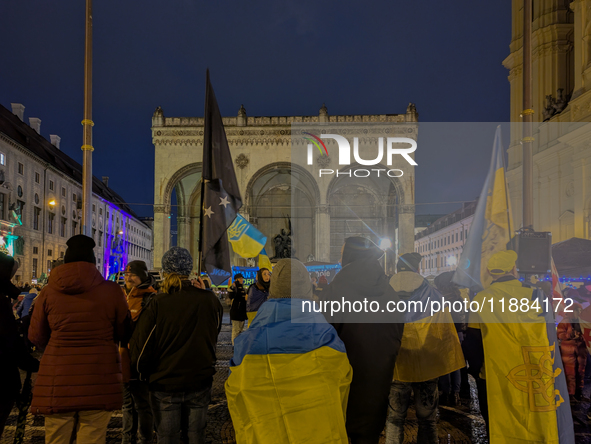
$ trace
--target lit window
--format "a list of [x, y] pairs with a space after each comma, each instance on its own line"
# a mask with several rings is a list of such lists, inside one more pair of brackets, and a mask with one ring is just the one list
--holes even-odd
[[0, 165], [5, 165], [6, 163], [6, 158], [4, 153], [0, 153]]

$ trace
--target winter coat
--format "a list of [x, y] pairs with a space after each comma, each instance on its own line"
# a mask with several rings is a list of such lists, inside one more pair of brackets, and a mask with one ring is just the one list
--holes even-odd
[[246, 290], [244, 289], [243, 285], [236, 281], [231, 287], [228, 293], [228, 296], [232, 301], [230, 312], [230, 319], [237, 321], [245, 321], [247, 318], [246, 311], [247, 313], [247, 303], [245, 298], [246, 294]]
[[223, 307], [213, 292], [196, 288], [188, 281], [184, 281], [181, 289], [170, 294], [164, 293], [156, 295], [144, 309], [130, 341], [130, 351], [132, 366], [138, 371], [140, 379], [149, 383], [150, 390], [166, 392], [186, 392], [199, 390], [211, 384], [215, 370], [217, 338], [222, 325]]
[[[147, 305], [151, 299], [156, 294], [156, 290], [153, 288], [154, 278], [150, 276], [149, 280], [136, 287], [133, 287], [126, 295], [127, 302], [130, 310], [131, 317], [130, 336], [131, 336], [139, 318], [143, 307]], [[138, 380], [138, 374], [131, 366], [128, 344], [122, 344], [119, 351], [121, 355], [123, 383], [128, 383], [131, 379]]]
[[59, 413], [93, 410], [111, 411], [122, 407], [122, 379], [120, 358], [117, 343], [125, 339], [129, 325], [129, 313], [122, 289], [114, 282], [106, 281], [94, 265], [87, 262], [74, 262], [58, 266], [53, 270], [48, 283], [38, 296], [31, 320], [28, 339], [38, 347], [45, 348], [33, 393], [31, 413], [48, 415]]
[[28, 315], [32, 304], [34, 299], [38, 296], [37, 292], [33, 293], [26, 293], [17, 310], [17, 315], [21, 318], [22, 318]]
[[268, 298], [270, 292], [263, 290], [259, 289], [256, 283], [250, 286], [248, 290], [248, 296], [246, 310], [248, 312], [257, 312], [260, 307]]
[[18, 290], [14, 285], [9, 282], [4, 282], [4, 285], [0, 284], [0, 395], [5, 400], [14, 399], [20, 390], [21, 386], [21, 381], [19, 368], [26, 371], [37, 372], [39, 365], [38, 361], [29, 354], [28, 350], [18, 332], [17, 322], [15, 320], [10, 299], [4, 295], [18, 296]]
[[[346, 417], [348, 436], [378, 437], [385, 425], [391, 381], [403, 333], [404, 324], [396, 322], [388, 323], [332, 323], [340, 338], [344, 342], [348, 357], [353, 370], [353, 379], [351, 384]], [[322, 292], [323, 300], [358, 300], [367, 297], [383, 302], [397, 299], [394, 291], [390, 285], [382, 267], [377, 260], [357, 260], [346, 264]]]

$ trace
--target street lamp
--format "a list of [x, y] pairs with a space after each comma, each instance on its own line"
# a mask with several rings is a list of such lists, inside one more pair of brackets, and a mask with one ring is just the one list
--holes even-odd
[[387, 249], [391, 248], [392, 244], [391, 240], [388, 238], [381, 238], [379, 244], [379, 248], [383, 250], [384, 252], [384, 271], [386, 275], [387, 273]]
[[48, 204], [53, 208], [56, 204], [56, 203], [55, 199], [53, 199], [49, 201]]

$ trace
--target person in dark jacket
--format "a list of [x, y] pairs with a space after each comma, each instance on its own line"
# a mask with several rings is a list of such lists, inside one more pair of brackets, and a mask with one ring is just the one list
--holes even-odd
[[[353, 378], [350, 388], [346, 418], [346, 428], [352, 444], [377, 444], [386, 422], [388, 401], [393, 373], [403, 333], [404, 324], [397, 322], [387, 323], [355, 322], [354, 318], [347, 322], [332, 323], [340, 338], [344, 342], [349, 360], [353, 370]], [[327, 301], [372, 299], [383, 302], [385, 308], [387, 301], [396, 300], [396, 295], [378, 260], [384, 253], [371, 240], [361, 237], [351, 237], [346, 240], [342, 253], [342, 269], [322, 292], [323, 300]]]
[[17, 309], [17, 315], [19, 318], [23, 318], [29, 315], [30, 308], [32, 304], [34, 299], [38, 296], [38, 290], [33, 287], [28, 292], [24, 297]]
[[189, 279], [193, 265], [193, 260], [188, 250], [173, 246], [162, 258], [164, 280], [161, 285], [161, 293], [155, 296], [143, 311], [130, 341], [130, 351], [132, 366], [138, 371], [140, 379], [148, 382], [158, 440], [159, 444], [179, 443], [182, 435], [189, 443], [205, 443], [205, 431], [207, 410], [211, 397], [211, 391], [216, 359], [215, 349], [222, 324], [223, 309], [214, 292], [204, 290], [202, 280], [198, 289]]
[[19, 395], [21, 384], [19, 369], [29, 372], [38, 372], [39, 362], [30, 355], [27, 348], [18, 333], [17, 323], [13, 315], [11, 299], [17, 299], [20, 291], [10, 280], [18, 270], [18, 263], [10, 256], [0, 252], [0, 439], [2, 436], [5, 424], [12, 408]]
[[[146, 444], [151, 443], [154, 428], [152, 412], [149, 399], [149, 392], [147, 383], [139, 380], [136, 371], [131, 367], [129, 354], [128, 343], [122, 343], [120, 350], [122, 362], [123, 386], [122, 431], [122, 444], [129, 444], [137, 442], [137, 444]], [[123, 289], [125, 293], [131, 316], [131, 323], [130, 336], [137, 324], [143, 308], [157, 292], [153, 289], [154, 279], [148, 272], [146, 262], [137, 260], [131, 262], [126, 266], [124, 275], [125, 283]]]
[[246, 298], [247, 302], [247, 314], [249, 325], [252, 323], [260, 306], [268, 299], [271, 275], [270, 271], [266, 268], [260, 268], [257, 273], [256, 282], [249, 287]]
[[35, 303], [29, 330], [29, 340], [40, 348], [45, 347], [38, 376], [34, 386], [31, 413], [45, 415], [46, 442], [51, 443], [69, 442], [75, 432], [79, 443], [105, 443], [107, 428], [113, 411], [122, 408], [122, 375], [118, 343], [127, 337], [129, 325], [129, 312], [123, 292], [116, 283], [105, 280], [97, 268], [93, 250], [95, 243], [93, 239], [84, 235], [77, 235], [69, 238], [63, 264], [53, 269], [48, 283], [40, 293]]
[[246, 291], [243, 286], [244, 282], [244, 278], [242, 274], [238, 273], [234, 278], [234, 282], [231, 286], [228, 292], [228, 296], [232, 302], [230, 313], [230, 318], [232, 322], [232, 345], [234, 345], [234, 340], [243, 330], [245, 321], [247, 320], [246, 301]]

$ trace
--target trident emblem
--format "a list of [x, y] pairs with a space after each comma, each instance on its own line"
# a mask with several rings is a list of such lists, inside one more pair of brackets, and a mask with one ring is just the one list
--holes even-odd
[[522, 351], [524, 363], [512, 369], [507, 376], [510, 382], [519, 390], [528, 394], [529, 405], [531, 412], [544, 412], [556, 410], [564, 400], [560, 394], [559, 390], [554, 389], [555, 378], [561, 373], [560, 369], [553, 370], [555, 345], [550, 346], [526, 346], [522, 347]]

